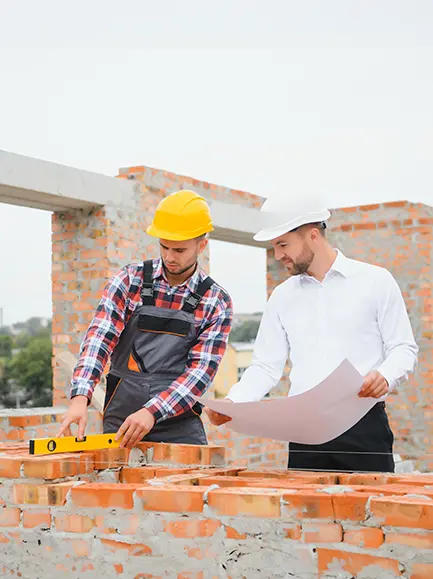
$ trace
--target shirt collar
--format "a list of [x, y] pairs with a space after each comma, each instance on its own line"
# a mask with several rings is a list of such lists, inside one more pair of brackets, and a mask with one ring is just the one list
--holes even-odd
[[[350, 259], [345, 256], [339, 249], [336, 249], [337, 253], [337, 256], [329, 271], [326, 273], [325, 279], [333, 275], [333, 271], [341, 275], [346, 278], [351, 276], [355, 271], [354, 262]], [[317, 281], [316, 279], [311, 276], [307, 274], [303, 274], [300, 276], [302, 281], [308, 282]]]
[[[195, 292], [197, 288], [199, 283], [206, 275], [202, 269], [198, 264], [196, 269], [192, 276], [183, 283], [175, 287], [186, 287], [191, 293]], [[168, 283], [163, 266], [161, 258], [159, 258], [153, 261], [153, 274], [152, 276], [153, 280], [162, 279]]]
[[335, 271], [347, 278], [353, 274], [355, 269], [353, 266], [353, 260], [348, 258], [338, 249], [336, 249], [337, 253], [337, 256], [333, 264], [330, 269], [330, 271]]

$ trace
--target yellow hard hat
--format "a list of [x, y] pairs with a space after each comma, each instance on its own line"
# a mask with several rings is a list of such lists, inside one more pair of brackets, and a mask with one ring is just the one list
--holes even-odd
[[180, 190], [169, 195], [158, 204], [153, 220], [151, 224], [146, 231], [149, 235], [162, 239], [174, 241], [182, 241], [196, 238], [213, 230], [212, 219], [209, 207], [205, 199], [193, 191], [185, 190]]

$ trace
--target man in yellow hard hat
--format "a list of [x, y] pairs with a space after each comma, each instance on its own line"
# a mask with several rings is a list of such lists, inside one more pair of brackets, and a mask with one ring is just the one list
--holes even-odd
[[201, 407], [190, 395], [202, 396], [211, 384], [225, 351], [232, 320], [232, 302], [227, 292], [206, 274], [198, 264], [198, 259], [208, 244], [207, 234], [213, 230], [210, 208], [204, 198], [192, 191], [181, 190], [168, 196], [160, 202], [147, 233], [159, 239], [161, 258], [125, 266], [106, 285], [95, 315], [82, 341], [79, 361], [73, 373], [71, 388], [71, 402], [58, 435], [68, 433], [71, 423], [78, 423], [78, 438], [84, 437], [87, 420], [87, 408], [93, 390], [110, 358], [110, 369], [108, 374], [103, 423], [104, 433], [116, 432], [122, 446], [131, 447], [142, 439], [159, 442], [206, 444], [207, 440], [200, 415]]

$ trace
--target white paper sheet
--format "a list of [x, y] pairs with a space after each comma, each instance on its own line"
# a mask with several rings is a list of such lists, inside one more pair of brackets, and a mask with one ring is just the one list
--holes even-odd
[[364, 378], [346, 358], [333, 372], [320, 383], [309, 390], [298, 395], [264, 400], [257, 402], [235, 403], [225, 401], [194, 397], [199, 402], [212, 410], [227, 415], [233, 419], [225, 424], [229, 428], [238, 433], [282, 441], [309, 444], [320, 444], [330, 441], [348, 430], [360, 420], [379, 400], [371, 398], [359, 398], [358, 394]]

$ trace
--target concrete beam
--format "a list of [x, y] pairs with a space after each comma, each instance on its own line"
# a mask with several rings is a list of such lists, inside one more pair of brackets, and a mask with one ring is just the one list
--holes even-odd
[[120, 204], [125, 195], [131, 195], [133, 183], [107, 176], [20, 155], [0, 150], [0, 202], [54, 211], [102, 206], [109, 201]]
[[[104, 205], [108, 202], [121, 205], [123, 199], [131, 196], [135, 182], [94, 173], [16, 154], [0, 150], [0, 203], [5, 203], [53, 211], [61, 211], [87, 208]], [[215, 225], [211, 238], [222, 241], [259, 247], [267, 247], [266, 244], [254, 242], [253, 236], [259, 228], [259, 213], [257, 209], [246, 208], [238, 204], [211, 200], [210, 203]]]
[[210, 234], [211, 239], [251, 246], [266, 248], [270, 247], [268, 243], [254, 241], [253, 236], [260, 228], [259, 214], [259, 210], [257, 209], [243, 207], [242, 205], [216, 201], [213, 200], [209, 202], [214, 222], [215, 230]]

